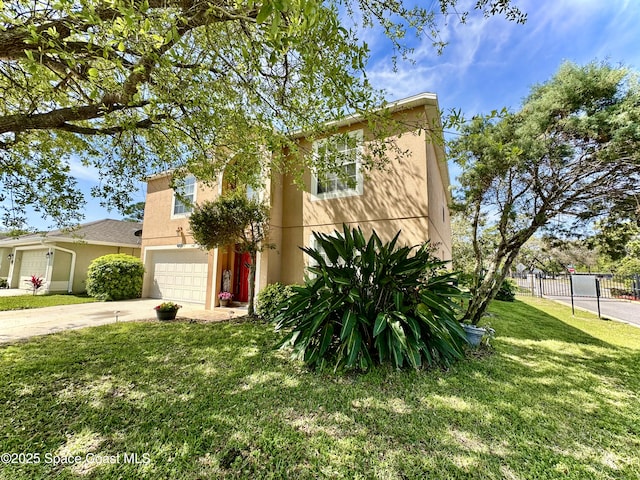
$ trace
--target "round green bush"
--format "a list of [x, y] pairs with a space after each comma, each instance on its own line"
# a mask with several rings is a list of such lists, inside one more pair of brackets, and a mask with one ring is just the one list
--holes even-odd
[[129, 299], [141, 297], [144, 271], [144, 266], [139, 258], [124, 254], [108, 254], [96, 259], [89, 265], [86, 284], [88, 295], [103, 301]]
[[292, 285], [284, 285], [278, 282], [268, 285], [258, 293], [256, 303], [256, 314], [262, 319], [270, 322], [276, 317], [284, 303], [293, 293]]

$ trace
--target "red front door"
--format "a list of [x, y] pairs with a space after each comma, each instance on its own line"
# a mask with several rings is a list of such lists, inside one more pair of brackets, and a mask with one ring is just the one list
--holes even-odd
[[248, 281], [249, 267], [251, 260], [249, 253], [236, 253], [235, 257], [234, 272], [233, 276], [234, 280], [234, 289], [233, 287], [234, 300], [240, 302], [248, 302], [248, 287], [249, 283]]

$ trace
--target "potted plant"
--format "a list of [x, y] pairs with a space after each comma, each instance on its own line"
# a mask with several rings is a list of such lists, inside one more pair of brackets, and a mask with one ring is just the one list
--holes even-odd
[[220, 306], [224, 307], [228, 306], [229, 302], [232, 300], [233, 294], [229, 292], [224, 292], [224, 291], [219, 293], [218, 297], [220, 302]]
[[176, 318], [177, 313], [181, 306], [173, 302], [164, 302], [154, 308], [158, 320], [172, 320]]
[[475, 325], [467, 323], [461, 323], [461, 327], [462, 327], [466, 335], [467, 342], [471, 347], [476, 348], [480, 345], [483, 339], [486, 338], [486, 343], [488, 346], [488, 341], [495, 336], [495, 330], [489, 326], [483, 327], [479, 327]]

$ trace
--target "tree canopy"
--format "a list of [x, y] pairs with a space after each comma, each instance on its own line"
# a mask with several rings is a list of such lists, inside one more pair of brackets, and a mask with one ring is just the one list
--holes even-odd
[[[620, 199], [640, 194], [640, 90], [634, 74], [626, 69], [595, 63], [582, 66], [565, 63], [550, 81], [534, 87], [519, 112], [485, 117], [477, 117], [464, 127], [462, 135], [451, 144], [450, 154], [463, 169], [460, 179], [461, 187], [457, 195], [458, 205], [471, 219], [474, 233], [472, 240], [476, 257], [476, 284], [473, 290], [474, 297], [466, 314], [468, 320], [477, 323], [509, 271], [520, 249], [531, 236], [541, 229], [566, 231], [584, 227], [589, 220], [607, 215]], [[481, 238], [485, 228], [495, 228], [500, 237], [487, 265], [482, 262]]]
[[[26, 204], [61, 224], [73, 223], [81, 217], [83, 199], [69, 165], [75, 161], [98, 171], [102, 183], [92, 192], [120, 210], [129, 203], [137, 180], [166, 169], [196, 174], [202, 179], [213, 179], [229, 160], [259, 162], [299, 172], [299, 165], [286, 167], [282, 159], [265, 154], [284, 151], [304, 162], [289, 134], [295, 130], [318, 134], [328, 121], [354, 113], [366, 115], [382, 104], [382, 96], [366, 82], [367, 45], [358, 38], [361, 28], [383, 28], [399, 54], [408, 52], [407, 33], [431, 36], [436, 49], [444, 46], [438, 35], [439, 21], [452, 11], [464, 21], [467, 13], [458, 13], [456, 0], [439, 0], [432, 9], [405, 6], [401, 0], [324, 0], [111, 0], [107, 2], [100, 0], [16, 0], [0, 3], [0, 199], [5, 211], [4, 223], [13, 228], [23, 225]], [[500, 14], [511, 20], [524, 21], [525, 15], [507, 0], [479, 0], [475, 7], [486, 15]], [[343, 21], [351, 17], [355, 27], [351, 28]]]

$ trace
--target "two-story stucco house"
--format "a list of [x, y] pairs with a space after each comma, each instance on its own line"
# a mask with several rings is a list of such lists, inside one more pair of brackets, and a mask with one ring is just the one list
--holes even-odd
[[[269, 283], [302, 283], [308, 260], [299, 247], [311, 245], [314, 231], [329, 233], [342, 229], [342, 223], [361, 227], [366, 235], [375, 230], [384, 240], [389, 240], [401, 229], [400, 239], [404, 244], [416, 245], [428, 239], [437, 246], [436, 255], [445, 260], [451, 259], [451, 237], [449, 211], [449, 176], [442, 144], [416, 125], [427, 122], [439, 124], [439, 112], [436, 94], [425, 93], [396, 102], [389, 107], [394, 116], [401, 116], [406, 129], [395, 138], [400, 151], [409, 151], [409, 156], [390, 157], [386, 168], [363, 174], [359, 160], [372, 136], [363, 120], [355, 117], [338, 122], [339, 133], [351, 135], [357, 142], [345, 142], [343, 169], [356, 181], [346, 185], [330, 175], [319, 178], [311, 170], [305, 173], [303, 191], [286, 175], [274, 173], [267, 183], [266, 196], [271, 208], [271, 224], [269, 242], [276, 247], [259, 254], [256, 269], [256, 292]], [[246, 259], [235, 253], [232, 245], [207, 252], [195, 245], [189, 233], [188, 219], [190, 208], [178, 199], [170, 186], [170, 172], [150, 178], [148, 182], [142, 241], [143, 257], [146, 269], [143, 296], [177, 301], [199, 303], [210, 309], [218, 304], [217, 295], [222, 289], [223, 283], [230, 286], [236, 301], [246, 301], [247, 291]], [[207, 188], [192, 177], [186, 177], [181, 194], [196, 203], [215, 198], [223, 192], [224, 181], [218, 189]], [[302, 146], [321, 155], [323, 139], [312, 144], [301, 137]]]

